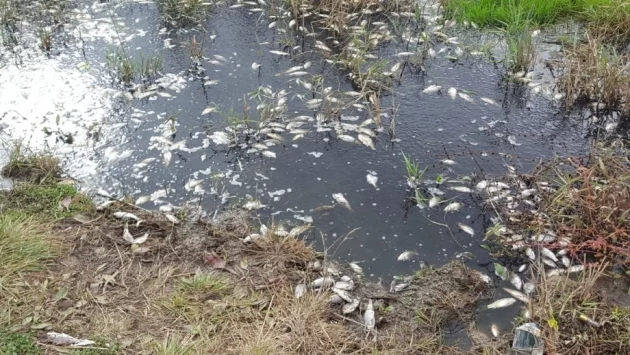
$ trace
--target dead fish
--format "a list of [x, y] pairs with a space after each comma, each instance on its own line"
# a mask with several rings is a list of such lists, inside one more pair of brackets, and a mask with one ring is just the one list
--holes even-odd
[[206, 108], [202, 111], [201, 115], [206, 115], [213, 112], [217, 112], [218, 111], [216, 107], [208, 107]]
[[364, 134], [359, 134], [358, 137], [359, 141], [365, 145], [373, 150], [375, 150], [375, 146], [373, 140], [368, 136]]
[[500, 331], [497, 325], [496, 324], [492, 324], [491, 327], [491, 332], [492, 334], [495, 338], [500, 336]]
[[458, 93], [459, 97], [465, 100], [466, 101], [470, 102], [474, 102], [474, 101], [468, 94], [462, 93]]
[[585, 269], [584, 265], [575, 265], [568, 268], [567, 267], [567, 272], [570, 273], [580, 272], [584, 270]]
[[97, 212], [98, 211], [101, 211], [107, 208], [117, 201], [111, 200], [108, 201], [106, 201], [96, 207]]
[[458, 164], [453, 160], [449, 159], [444, 159], [440, 162], [443, 164], [448, 165], [450, 166]]
[[263, 156], [269, 158], [276, 158], [276, 153], [272, 151], [266, 150], [261, 153], [262, 155]]
[[476, 184], [475, 188], [479, 190], [482, 190], [488, 187], [488, 182], [484, 180], [483, 180]]
[[534, 252], [531, 248], [529, 248], [529, 247], [525, 249], [525, 253], [528, 258], [533, 261], [537, 260], [536, 259], [536, 256]]
[[555, 262], [558, 262], [558, 259], [554, 253], [550, 250], [544, 247], [542, 247], [541, 249], [540, 247], [541, 254], [545, 257]]
[[439, 197], [435, 196], [429, 200], [429, 207], [432, 208], [438, 205], [441, 201], [441, 199]]
[[521, 279], [518, 275], [514, 273], [510, 273], [509, 280], [512, 285], [518, 290], [520, 290], [523, 284], [522, 280]]
[[416, 257], [417, 253], [413, 251], [405, 251], [399, 255], [397, 259], [399, 261], [406, 261], [411, 260], [415, 255]]
[[289, 232], [287, 236], [291, 238], [294, 238], [309, 230], [311, 227], [311, 226], [307, 224], [308, 225], [304, 225], [292, 228]]
[[243, 207], [244, 208], [248, 210], [254, 210], [263, 208], [268, 207], [260, 202], [260, 201], [253, 200], [244, 204]]
[[310, 286], [314, 288], [330, 287], [334, 285], [335, 284], [335, 280], [333, 278], [329, 277], [321, 277], [311, 282]]
[[141, 196], [136, 200], [135, 205], [141, 205], [145, 203], [150, 201], [151, 199], [151, 197], [149, 196]]
[[492, 99], [484, 97], [479, 98], [484, 102], [489, 104], [492, 105], [499, 106], [497, 102]]
[[354, 299], [354, 298], [350, 293], [345, 290], [338, 289], [333, 286], [331, 290], [336, 294], [340, 296], [343, 300], [349, 303], [351, 303]]
[[489, 276], [483, 273], [476, 270], [473, 271], [479, 276], [479, 277], [482, 281], [489, 285], [492, 284], [492, 278]]
[[251, 66], [252, 69], [254, 70], [258, 70], [262, 65], [255, 62], [253, 62]]
[[409, 284], [405, 283], [400, 283], [402, 284], [398, 284], [393, 287], [393, 292], [397, 293], [400, 292], [401, 292], [409, 287]]
[[488, 309], [497, 309], [507, 307], [513, 305], [516, 301], [516, 299], [512, 298], [504, 298], [496, 301], [492, 303], [487, 306]]
[[343, 281], [338, 281], [334, 283], [333, 289], [336, 289], [346, 291], [350, 291], [354, 289], [354, 284], [351, 280], [349, 281], [345, 281], [341, 280]]
[[176, 217], [170, 214], [165, 214], [166, 219], [170, 222], [174, 224], [180, 224], [180, 220]]
[[356, 273], [360, 275], [363, 274], [363, 269], [357, 264], [353, 262], [352, 262], [350, 263], [349, 264], [350, 268]]
[[116, 212], [112, 215], [116, 218], [124, 220], [131, 219], [138, 221], [140, 221], [140, 218], [137, 216], [131, 213], [125, 212]]
[[329, 299], [329, 303], [335, 305], [344, 303], [343, 299], [336, 294], [333, 294]]
[[569, 268], [571, 266], [571, 262], [569, 258], [565, 256], [562, 256], [561, 260], [563, 265], [567, 268]]
[[370, 174], [367, 174], [366, 178], [368, 183], [372, 185], [377, 189], [378, 189], [377, 185], [378, 177], [374, 175]]
[[535, 285], [532, 283], [528, 282], [523, 285], [523, 290], [526, 295], [528, 295], [532, 294], [535, 290]]
[[458, 192], [467, 193], [471, 193], [472, 191], [471, 189], [465, 186], [453, 186], [449, 188], [451, 189], [450, 190]]
[[249, 243], [263, 238], [263, 236], [259, 234], [253, 233], [255, 234], [251, 234], [243, 239], [244, 244], [245, 243]]
[[339, 135], [338, 138], [346, 142], [353, 143], [357, 140], [353, 137], [348, 135]]
[[507, 288], [504, 288], [502, 289], [516, 299], [524, 303], [528, 304], [530, 303], [530, 299], [524, 294], [518, 291]]
[[524, 265], [519, 266], [518, 271], [520, 273], [524, 272], [526, 270], [527, 266], [527, 264], [522, 264]]
[[430, 85], [422, 91], [422, 93], [427, 94], [433, 94], [438, 92], [441, 90], [441, 86], [437, 85]]
[[557, 268], [557, 265], [551, 260], [545, 257], [543, 257], [542, 260], [543, 263], [548, 266], [552, 268]]
[[307, 289], [306, 285], [304, 284], [298, 284], [295, 288], [294, 294], [295, 294], [296, 299], [298, 299], [300, 298], [306, 293]]
[[274, 50], [270, 50], [269, 53], [282, 56], [289, 56], [289, 54], [285, 52]]
[[546, 277], [550, 278], [564, 274], [567, 270], [559, 269], [552, 269], [554, 270], [550, 270], [546, 273]]
[[355, 298], [351, 303], [345, 304], [342, 308], [342, 313], [345, 314], [349, 314], [355, 311], [359, 305], [360, 301], [358, 298]]
[[457, 96], [457, 89], [453, 87], [450, 87], [447, 92], [448, 92], [448, 94], [451, 98], [451, 99], [455, 100]]
[[462, 223], [458, 223], [458, 227], [463, 231], [471, 236], [471, 237], [474, 236], [474, 232], [473, 228], [469, 226]]
[[350, 210], [352, 210], [352, 209], [349, 203], [345, 198], [342, 193], [333, 193], [332, 195], [333, 199], [337, 201], [337, 203]]
[[462, 206], [462, 204], [458, 202], [453, 202], [449, 204], [444, 208], [444, 212], [449, 212], [458, 211]]
[[375, 326], [376, 321], [375, 318], [375, 313], [373, 307], [373, 300], [369, 299], [367, 307], [364, 313], [363, 319], [365, 327], [369, 330], [373, 330]]

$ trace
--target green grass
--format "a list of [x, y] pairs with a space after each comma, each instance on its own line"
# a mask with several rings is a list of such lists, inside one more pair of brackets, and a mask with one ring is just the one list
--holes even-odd
[[0, 330], [0, 355], [38, 355], [42, 353], [32, 336], [24, 334], [12, 333]]
[[204, 292], [206, 295], [211, 294], [219, 294], [225, 289], [226, 285], [225, 281], [211, 274], [201, 272], [197, 272], [195, 275], [188, 277], [183, 278], [179, 280], [178, 285], [181, 292], [187, 293]]
[[582, 9], [581, 1], [571, 0], [448, 0], [446, 8], [447, 16], [451, 16], [463, 20], [467, 20], [482, 26], [497, 27], [504, 27], [504, 25], [513, 21], [515, 14], [525, 15], [532, 20], [532, 24], [541, 25], [553, 23], [562, 18], [575, 13]]
[[[91, 211], [94, 207], [90, 198], [78, 192], [73, 186], [65, 184], [42, 185], [26, 184], [16, 184], [12, 190], [0, 197], [0, 211], [9, 214], [19, 216], [34, 216], [47, 220], [51, 220], [68, 217], [78, 213], [83, 213]], [[68, 208], [64, 207], [62, 204], [67, 197], [71, 199]]]
[[40, 223], [30, 217], [18, 216], [11, 214], [1, 214], [0, 219], [0, 292], [2, 289], [2, 281], [7, 277], [22, 272], [39, 270], [47, 261], [55, 256], [55, 248], [54, 244], [47, 233], [40, 227]]

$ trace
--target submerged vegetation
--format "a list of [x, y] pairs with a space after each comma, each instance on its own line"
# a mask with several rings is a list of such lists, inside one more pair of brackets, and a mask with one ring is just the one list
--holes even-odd
[[201, 24], [209, 12], [210, 2], [202, 0], [159, 0], [157, 2], [161, 11], [163, 21], [173, 27], [181, 27]]
[[106, 64], [112, 74], [112, 77], [117, 81], [124, 84], [130, 84], [135, 81], [146, 82], [155, 79], [161, 72], [163, 65], [163, 61], [161, 57], [157, 56], [151, 56], [147, 58], [142, 56], [139, 60], [132, 59], [122, 48], [118, 48], [115, 50], [109, 51], [106, 56]]

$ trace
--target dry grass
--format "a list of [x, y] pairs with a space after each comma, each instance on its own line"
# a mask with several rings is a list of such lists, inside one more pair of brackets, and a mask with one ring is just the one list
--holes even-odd
[[[613, 304], [624, 301], [618, 297], [607, 297], [606, 292], [612, 292], [615, 287], [604, 285], [600, 282], [611, 279], [604, 274], [607, 264], [603, 264], [597, 267], [591, 268], [578, 276], [566, 276], [546, 277], [543, 271], [538, 274], [540, 278], [536, 291], [536, 297], [531, 306], [532, 320], [541, 326], [543, 338], [545, 342], [545, 353], [554, 354], [587, 354], [591, 355], [606, 354], [625, 354], [630, 352], [630, 308], [628, 308], [627, 283], [621, 293], [625, 297], [626, 304], [620, 307]], [[590, 325], [586, 318], [594, 322]]]
[[564, 72], [558, 83], [561, 92], [565, 94], [565, 107], [570, 108], [580, 103], [591, 103], [599, 112], [608, 113], [616, 111], [626, 118], [630, 112], [630, 73], [628, 72], [629, 64], [627, 56], [618, 55], [611, 49], [603, 45], [600, 38], [588, 35], [588, 42], [577, 44], [566, 50], [566, 56], [562, 66]]
[[60, 177], [61, 171], [58, 159], [49, 154], [44, 153], [30, 154], [26, 154], [23, 150], [20, 145], [16, 145], [13, 149], [9, 158], [9, 162], [2, 168], [1, 174], [5, 177], [37, 184], [52, 183], [57, 181]]
[[616, 263], [627, 264], [630, 260], [630, 224], [627, 219], [630, 208], [630, 164], [624, 147], [619, 144], [616, 148], [595, 147], [589, 156], [582, 158], [554, 159], [538, 166], [532, 175], [524, 177], [527, 182], [540, 193], [541, 198], [536, 211], [526, 211], [514, 227], [541, 232], [551, 227], [557, 234], [557, 241], [565, 244], [552, 247], [566, 247], [573, 259], [592, 261], [607, 258]]

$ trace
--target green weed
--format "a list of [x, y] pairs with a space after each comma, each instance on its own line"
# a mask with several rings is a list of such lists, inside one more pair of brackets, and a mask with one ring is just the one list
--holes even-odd
[[19, 216], [35, 216], [47, 219], [55, 219], [67, 217], [75, 214], [88, 212], [93, 209], [93, 204], [89, 197], [81, 194], [71, 185], [61, 184], [47, 185], [17, 184], [11, 191], [7, 192], [4, 196], [0, 196], [0, 206], [3, 212]]
[[0, 331], [0, 355], [37, 355], [41, 354], [41, 351], [37, 345], [33, 337], [29, 335], [23, 334], [12, 333], [4, 331]]
[[174, 27], [182, 27], [186, 26], [197, 25], [201, 23], [207, 15], [209, 8], [209, 2], [202, 0], [159, 0], [158, 3], [160, 8], [163, 21]]

